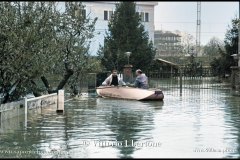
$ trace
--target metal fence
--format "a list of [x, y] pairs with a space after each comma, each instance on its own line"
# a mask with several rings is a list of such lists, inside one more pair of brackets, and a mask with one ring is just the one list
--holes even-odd
[[228, 83], [224, 83], [217, 77], [213, 76], [212, 71], [210, 68], [204, 68], [199, 72], [191, 72], [191, 70], [187, 68], [181, 68], [183, 69], [174, 70], [170, 72], [168, 71], [164, 72], [156, 71], [148, 71], [147, 75], [149, 79], [149, 84], [150, 88], [158, 88], [162, 90], [171, 90], [181, 94], [184, 92], [196, 89], [223, 89], [230, 88], [230, 84]]
[[88, 73], [87, 75], [82, 78], [81, 79], [79, 82], [78, 87], [79, 85], [78, 90], [79, 93], [85, 92], [92, 93], [90, 92], [95, 92], [97, 84], [96, 85], [97, 81], [97, 74], [95, 73]]
[[[177, 71], [177, 69], [170, 71], [149, 71], [145, 73], [147, 76], [149, 80], [149, 87], [152, 88], [158, 88], [162, 90], [173, 90], [179, 93], [180, 91], [180, 93], [186, 89], [201, 89], [228, 88], [229, 84], [224, 83], [220, 82], [218, 77], [214, 77], [210, 68], [204, 68], [199, 72], [195, 72], [197, 73], [192, 72], [187, 68], [183, 68], [182, 70], [178, 69]], [[94, 92], [96, 91], [96, 87], [100, 86], [103, 81], [109, 76], [110, 72], [104, 72], [100, 73], [90, 73], [82, 79], [79, 83], [79, 92]], [[135, 76], [133, 76], [133, 79], [135, 79]]]

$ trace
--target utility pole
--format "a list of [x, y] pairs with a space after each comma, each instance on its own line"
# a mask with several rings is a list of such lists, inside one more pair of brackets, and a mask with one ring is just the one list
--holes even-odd
[[240, 67], [240, 1], [239, 3], [239, 16], [238, 29], [238, 67]]
[[197, 2], [197, 19], [196, 34], [196, 51], [195, 56], [200, 55], [200, 40], [201, 26], [201, 2]]

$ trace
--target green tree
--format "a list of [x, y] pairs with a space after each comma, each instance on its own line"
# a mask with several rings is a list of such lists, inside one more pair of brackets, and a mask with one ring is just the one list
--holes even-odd
[[[96, 19], [92, 21], [83, 14], [82, 13], [84, 6], [79, 2], [65, 2], [65, 10], [63, 11], [57, 10], [57, 2], [0, 2], [0, 56], [0, 92], [4, 98], [3, 103], [19, 99], [19, 97], [24, 96], [26, 93], [33, 92], [35, 96], [40, 96], [45, 89], [49, 93], [56, 92], [64, 87], [71, 77], [78, 75], [77, 79], [83, 72], [88, 61], [88, 48], [89, 44], [88, 40], [93, 37], [94, 26]], [[62, 77], [56, 88], [51, 88], [51, 87], [47, 79], [54, 74], [58, 74]], [[45, 88], [40, 88], [36, 81], [40, 79], [45, 83]]]
[[218, 77], [223, 77], [227, 74], [231, 74], [231, 68], [229, 67], [236, 65], [236, 63], [231, 55], [233, 54], [237, 54], [238, 50], [238, 26], [239, 20], [238, 18], [234, 18], [231, 25], [227, 31], [225, 36], [224, 45], [225, 51], [219, 47], [220, 58], [214, 58], [212, 62], [211, 61], [211, 66], [214, 74], [220, 76]]
[[145, 30], [143, 25], [141, 23], [141, 19], [139, 15], [136, 11], [136, 4], [133, 2], [121, 2], [116, 5], [116, 10], [112, 16], [110, 20], [108, 26], [108, 32], [106, 32], [106, 36], [104, 39], [104, 46], [100, 46], [98, 53], [100, 59], [103, 65], [107, 70], [111, 70], [114, 68], [120, 70], [122, 69], [124, 65], [128, 63], [128, 58], [125, 52], [132, 52], [129, 59], [129, 63], [133, 65], [134, 69], [139, 68], [146, 70], [150, 67], [149, 66], [154, 58], [156, 51], [153, 46], [153, 42], [149, 42], [149, 38], [148, 34]]

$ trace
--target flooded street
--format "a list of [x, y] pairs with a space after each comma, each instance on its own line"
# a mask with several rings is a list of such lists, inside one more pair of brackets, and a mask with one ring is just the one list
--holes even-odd
[[0, 159], [23, 159], [100, 158], [104, 159], [111, 158], [121, 159], [150, 158], [240, 158], [240, 1], [213, 2], [199, 1], [182, 2], [140, 1], [38, 1], [1, 1], [0, 6], [0, 139]]
[[185, 89], [181, 97], [179, 94], [179, 89], [163, 90], [165, 97], [163, 102], [146, 102], [123, 100], [106, 99], [93, 97], [81, 97], [73, 99], [65, 103], [65, 115], [58, 115], [54, 109], [47, 111], [43, 114], [29, 115], [28, 123], [28, 127], [24, 129], [22, 121], [23, 117], [16, 117], [21, 120], [18, 128], [5, 130], [0, 136], [0, 158], [6, 157], [19, 158], [33, 157], [38, 158], [138, 158], [177, 158], [190, 157], [203, 158], [208, 157], [215, 158], [232, 157], [236, 158], [240, 157], [240, 122], [240, 98], [231, 95], [230, 90], [218, 89]]

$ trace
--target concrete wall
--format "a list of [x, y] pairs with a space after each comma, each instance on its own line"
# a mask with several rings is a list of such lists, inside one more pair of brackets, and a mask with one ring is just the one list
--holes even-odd
[[240, 91], [240, 67], [236, 66], [232, 66], [231, 68], [232, 72], [231, 77], [231, 83], [232, 89], [235, 89], [236, 91]]
[[28, 99], [27, 98], [28, 103], [27, 101], [28, 111], [29, 111], [33, 109], [35, 109], [48, 106], [51, 105], [56, 105], [57, 107], [57, 100], [58, 98], [57, 93], [53, 93], [55, 94], [46, 95], [39, 97]]
[[[6, 132], [7, 131], [8, 132], [12, 130], [18, 129], [24, 126], [26, 126], [28, 120], [35, 116], [37, 114], [42, 114], [50, 111], [51, 110], [55, 112], [56, 112], [57, 108], [57, 103], [58, 97], [57, 93], [53, 93], [55, 94], [46, 95], [39, 97], [28, 99], [26, 99], [27, 101], [26, 103], [24, 98], [22, 101], [15, 102], [3, 104], [0, 105], [0, 133]], [[27, 104], [27, 115], [25, 115], [25, 104]]]
[[[9, 132], [7, 133], [12, 132], [16, 129], [20, 129], [20, 124], [21, 122], [20, 117], [19, 115], [24, 115], [24, 100], [21, 101], [4, 104], [1, 104], [0, 107], [0, 133]], [[22, 117], [22, 125], [24, 121], [24, 120], [23, 116]]]
[[4, 121], [5, 119], [9, 119], [19, 115], [22, 114], [24, 114], [24, 100], [21, 101], [9, 103], [3, 104], [0, 105], [0, 107], [1, 121]]

